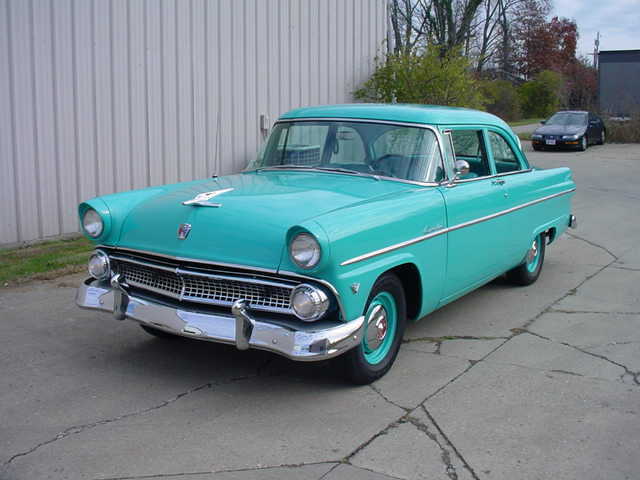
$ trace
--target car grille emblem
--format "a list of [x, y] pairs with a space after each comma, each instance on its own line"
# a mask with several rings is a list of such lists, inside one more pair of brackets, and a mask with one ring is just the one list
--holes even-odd
[[178, 229], [177, 235], [178, 239], [182, 240], [186, 239], [190, 232], [192, 227], [191, 224], [187, 223], [181, 223]]

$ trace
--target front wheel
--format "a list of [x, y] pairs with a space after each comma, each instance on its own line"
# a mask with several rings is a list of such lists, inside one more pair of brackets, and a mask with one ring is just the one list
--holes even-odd
[[606, 139], [606, 132], [603, 128], [603, 130], [601, 130], [600, 140], [598, 141], [598, 145], [602, 145], [605, 143]]
[[579, 150], [581, 151], [585, 151], [588, 147], [588, 139], [586, 135], [584, 135], [581, 139], [579, 146]]
[[404, 333], [406, 322], [406, 303], [404, 291], [401, 283], [397, 276], [392, 274], [385, 274], [378, 279], [371, 290], [365, 311], [364, 335], [360, 344], [345, 354], [343, 359], [347, 378], [356, 384], [368, 384], [383, 376], [391, 367], [398, 353]]
[[507, 279], [517, 285], [525, 286], [533, 284], [539, 277], [544, 262], [546, 237], [543, 232], [535, 237], [530, 248], [527, 253], [524, 262], [520, 265], [507, 272]]

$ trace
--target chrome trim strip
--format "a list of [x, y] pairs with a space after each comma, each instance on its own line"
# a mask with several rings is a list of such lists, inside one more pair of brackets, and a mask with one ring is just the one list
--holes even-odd
[[208, 265], [239, 269], [243, 270], [277, 274], [277, 270], [270, 269], [259, 267], [253, 267], [244, 265], [229, 263], [208, 261], [200, 259], [193, 259], [185, 257], [181, 257], [158, 253], [157, 252], [121, 247], [105, 245], [100, 245], [95, 248], [104, 248], [126, 252], [138, 253], [142, 254], [171, 259], [171, 260], [203, 264]]
[[441, 229], [422, 236], [361, 255], [342, 262], [339, 266], [345, 266], [365, 260], [421, 242], [437, 236], [451, 232], [489, 220], [542, 202], [554, 198], [568, 194], [576, 190], [575, 186], [574, 188], [543, 197], [496, 213], [458, 224], [451, 227]]
[[529, 169], [507, 172], [497, 174], [485, 176], [466, 179], [459, 179], [452, 182], [448, 181], [441, 183], [446, 186], [454, 186], [458, 184], [470, 183], [471, 182], [507, 176], [524, 173], [528, 173], [534, 170], [530, 167]]

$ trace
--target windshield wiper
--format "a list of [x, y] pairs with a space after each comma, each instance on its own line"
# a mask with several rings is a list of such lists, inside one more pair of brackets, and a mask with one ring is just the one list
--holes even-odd
[[314, 167], [305, 165], [291, 164], [280, 164], [276, 165], [270, 165], [257, 168], [255, 171], [259, 172], [261, 171], [275, 169], [312, 169], [316, 167]]
[[338, 167], [330, 167], [316, 166], [315, 169], [320, 170], [332, 172], [352, 174], [357, 175], [370, 177], [375, 179], [380, 180], [379, 176], [374, 174], [362, 172], [355, 170]]

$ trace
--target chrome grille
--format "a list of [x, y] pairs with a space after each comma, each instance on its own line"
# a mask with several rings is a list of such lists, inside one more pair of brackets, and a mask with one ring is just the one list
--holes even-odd
[[215, 274], [203, 273], [164, 266], [118, 257], [112, 259], [113, 269], [122, 275], [126, 283], [130, 286], [182, 301], [186, 301], [223, 306], [231, 306], [235, 300], [245, 299], [253, 309], [283, 313], [292, 313], [289, 299], [293, 286], [275, 281]]

